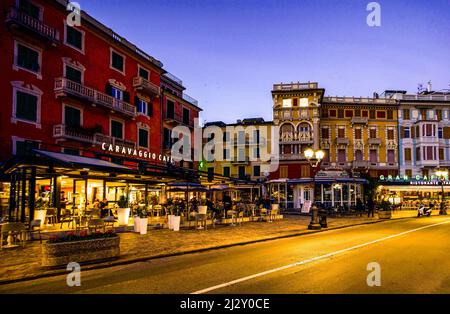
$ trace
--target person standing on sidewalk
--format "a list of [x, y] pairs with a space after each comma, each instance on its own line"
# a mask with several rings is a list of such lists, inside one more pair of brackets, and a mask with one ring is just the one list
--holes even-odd
[[368, 217], [374, 217], [374, 203], [372, 197], [373, 196], [369, 196], [367, 201], [368, 213]]

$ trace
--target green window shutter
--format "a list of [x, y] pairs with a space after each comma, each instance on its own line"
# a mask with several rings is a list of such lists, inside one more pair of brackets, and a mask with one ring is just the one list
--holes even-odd
[[123, 127], [122, 123], [121, 123], [117, 121], [112, 120], [111, 123], [111, 135], [114, 137], [122, 139], [123, 137]]
[[81, 84], [81, 78], [82, 74], [81, 71], [80, 71], [69, 66], [66, 66], [66, 78], [74, 82]]
[[80, 110], [77, 109], [72, 107], [66, 106], [65, 107], [65, 125], [75, 127], [80, 127], [81, 125], [81, 114]]
[[139, 146], [148, 148], [148, 131], [143, 129], [139, 129]]
[[39, 54], [38, 52], [27, 47], [22, 45], [18, 44], [18, 52], [17, 61], [18, 65], [22, 67], [32, 71], [37, 72], [39, 71]]
[[150, 75], [148, 71], [142, 68], [139, 68], [139, 76], [147, 80], [151, 79], [150, 78]]
[[130, 103], [130, 93], [126, 91], [124, 91], [123, 94], [123, 101], [124, 101], [128, 103]]
[[81, 50], [82, 48], [82, 33], [74, 28], [70, 26], [67, 25], [66, 27], [67, 43]]
[[105, 87], [105, 91], [107, 95], [112, 96], [112, 87], [111, 85], [107, 83]]
[[112, 54], [112, 66], [120, 71], [123, 71], [123, 67], [124, 63], [123, 57], [113, 51]]
[[148, 111], [148, 116], [151, 117], [153, 116], [153, 103], [151, 102], [148, 103], [148, 109], [147, 107]]
[[26, 0], [20, 0], [19, 5], [19, 10], [36, 19], [39, 19], [40, 15], [40, 11], [39, 7], [36, 6]]
[[35, 122], [37, 122], [37, 104], [38, 100], [37, 96], [32, 95], [24, 92], [18, 91], [16, 95], [16, 116], [17, 118]]

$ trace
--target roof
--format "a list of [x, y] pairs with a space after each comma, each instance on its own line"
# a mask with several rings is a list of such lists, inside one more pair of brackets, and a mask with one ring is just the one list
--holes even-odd
[[72, 166], [80, 166], [102, 168], [112, 168], [124, 170], [131, 170], [130, 168], [120, 165], [107, 161], [99, 159], [79, 156], [71, 155], [62, 153], [52, 152], [40, 150], [32, 150], [37, 154], [43, 157], [46, 157], [55, 161], [71, 165]]

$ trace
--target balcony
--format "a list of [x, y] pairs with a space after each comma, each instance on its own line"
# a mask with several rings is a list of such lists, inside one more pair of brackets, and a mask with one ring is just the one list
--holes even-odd
[[242, 160], [242, 157], [241, 160], [237, 159], [232, 161], [231, 163], [234, 165], [245, 165], [249, 163], [249, 158], [248, 156], [246, 157]]
[[114, 112], [120, 113], [133, 118], [136, 116], [136, 108], [130, 104], [99, 91], [81, 84], [71, 81], [65, 78], [56, 78], [54, 90], [57, 97], [65, 97], [69, 95], [88, 101], [95, 105], [99, 105], [110, 110]]
[[110, 136], [105, 135], [101, 133], [96, 132], [80, 127], [74, 127], [66, 125], [61, 124], [53, 126], [53, 138], [64, 140], [72, 140], [87, 143], [93, 145], [100, 145], [104, 143], [108, 145], [112, 144], [113, 145], [123, 146], [129, 148], [135, 148], [136, 144], [132, 141], [120, 139]]
[[339, 145], [349, 145], [349, 139], [347, 138], [336, 138], [336, 144]]
[[353, 117], [351, 121], [352, 124], [360, 124], [367, 125], [368, 123], [368, 117]]
[[159, 96], [160, 94], [160, 87], [157, 85], [141, 77], [134, 77], [133, 80], [133, 87], [137, 90], [143, 91], [144, 92], [152, 96]]
[[369, 138], [368, 140], [368, 144], [371, 145], [381, 145], [381, 139], [377, 138]]
[[189, 127], [192, 128], [194, 127], [194, 122], [191, 120], [188, 121], [183, 119], [184, 118], [180, 115], [175, 113], [165, 113], [164, 117], [164, 121], [169, 124], [176, 125], [184, 125]]
[[362, 168], [364, 168], [368, 169], [370, 164], [369, 161], [365, 161], [361, 160], [362, 161], [353, 161], [352, 166], [355, 169]]
[[45, 24], [41, 21], [30, 16], [24, 12], [15, 7], [10, 7], [6, 14], [6, 24], [10, 26], [16, 26], [23, 28], [28, 33], [30, 32], [36, 35], [45, 40], [55, 43], [59, 42], [59, 34], [58, 30]]
[[313, 143], [313, 136], [312, 132], [304, 131], [300, 131], [302, 132], [290, 132], [282, 133], [280, 137], [280, 143], [286, 144], [305, 143], [309, 144]]
[[304, 83], [296, 82], [298, 83], [282, 84], [284, 83], [278, 84], [274, 84], [273, 87], [273, 91], [285, 91], [298, 90], [313, 89], [317, 89], [318, 87], [318, 83], [316, 82], [312, 82]]
[[192, 97], [184, 93], [183, 92], [182, 97], [183, 99], [188, 102], [198, 107], [198, 101]]
[[73, 140], [86, 143], [93, 144], [94, 142], [94, 133], [80, 127], [74, 127], [66, 125], [60, 124], [53, 126], [53, 138], [67, 140]]
[[303, 155], [299, 154], [280, 154], [279, 156], [279, 160], [303, 160], [306, 158]]

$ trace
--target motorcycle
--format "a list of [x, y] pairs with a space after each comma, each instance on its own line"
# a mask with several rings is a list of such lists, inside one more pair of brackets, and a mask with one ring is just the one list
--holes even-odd
[[432, 208], [426, 207], [424, 206], [426, 205], [421, 204], [418, 208], [418, 213], [417, 217], [426, 216], [430, 217], [432, 212]]

